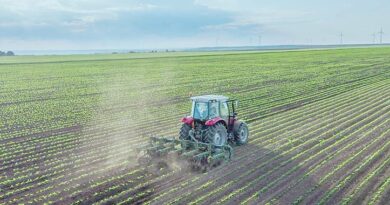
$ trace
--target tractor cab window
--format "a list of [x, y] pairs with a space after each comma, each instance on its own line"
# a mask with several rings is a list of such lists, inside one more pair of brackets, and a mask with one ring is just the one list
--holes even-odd
[[210, 112], [209, 110], [210, 115], [209, 118], [211, 119], [219, 116], [219, 102], [210, 102]]
[[193, 107], [194, 105], [193, 112], [193, 118], [201, 120], [203, 120], [207, 119], [208, 115], [208, 103], [206, 102], [194, 102]]
[[221, 118], [227, 119], [229, 115], [229, 111], [227, 102], [223, 102], [222, 104], [221, 102], [221, 111], [220, 109], [221, 114]]

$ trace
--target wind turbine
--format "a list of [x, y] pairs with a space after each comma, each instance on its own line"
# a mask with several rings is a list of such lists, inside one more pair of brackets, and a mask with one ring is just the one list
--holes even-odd
[[379, 33], [380, 37], [380, 44], [382, 44], [382, 39], [384, 32], [383, 33], [383, 29], [382, 27]]

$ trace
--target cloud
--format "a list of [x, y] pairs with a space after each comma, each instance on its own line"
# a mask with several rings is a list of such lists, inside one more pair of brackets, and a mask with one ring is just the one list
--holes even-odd
[[[0, 0], [0, 3], [5, 3], [5, 7], [0, 8], [0, 19], [0, 27], [7, 27], [8, 34], [14, 36], [21, 32], [21, 34], [26, 32], [34, 34], [49, 33], [59, 34], [53, 28], [69, 36], [69, 32], [92, 34], [97, 37], [106, 34], [122, 37], [127, 36], [131, 37], [139, 35], [162, 35], [185, 36], [191, 34], [195, 34], [200, 31], [202, 27], [209, 25], [225, 23], [231, 20], [226, 12], [220, 11], [211, 12], [207, 9], [198, 6], [194, 6], [190, 0], [185, 3], [181, 2], [175, 7], [167, 6], [161, 2], [157, 5], [147, 1], [104, 1], [70, 0], [66, 1], [60, 0], [45, 0], [35, 4], [32, 0], [22, 0], [17, 2], [6, 0]], [[62, 37], [65, 35], [61, 35], [52, 37]], [[10, 18], [1, 18], [7, 16]]]
[[[45, 41], [55, 43], [63, 46], [65, 42], [74, 42], [70, 45], [77, 45], [77, 42], [89, 46], [95, 42], [96, 47], [103, 46], [108, 42], [114, 46], [119, 45], [140, 45], [140, 42], [161, 41], [173, 41], [178, 42], [179, 39], [187, 39], [193, 36], [203, 36], [204, 27], [213, 25], [217, 25], [227, 23], [233, 20], [228, 12], [217, 10], [212, 10], [203, 6], [194, 5], [192, 1], [174, 0], [167, 4], [166, 1], [153, 0], [107, 1], [98, 0], [94, 1], [80, 0], [45, 0], [37, 2], [26, 0], [17, 1], [0, 0], [0, 3], [6, 6], [0, 8], [0, 28], [5, 32], [0, 32], [0, 39], [7, 45], [12, 44], [7, 42], [16, 42], [18, 39], [27, 45], [33, 45], [37, 43], [25, 43], [29, 41], [40, 43]], [[52, 43], [47, 43], [44, 45], [49, 45]]]
[[71, 28], [85, 26], [104, 20], [112, 20], [118, 18], [118, 14], [126, 12], [136, 12], [156, 9], [156, 5], [133, 1], [106, 1], [98, 0], [94, 1], [80, 0], [42, 0], [38, 1], [28, 0], [20, 0], [16, 1], [10, 0], [0, 0], [1, 7], [0, 8], [0, 26], [21, 26], [25, 27], [34, 26], [51, 25], [68, 26]]
[[218, 25], [214, 28], [221, 29], [225, 28], [229, 29], [236, 28], [242, 26], [251, 26], [249, 25], [257, 26], [255, 25], [261, 26], [273, 24], [278, 24], [300, 22], [307, 21], [308, 17], [313, 13], [305, 10], [290, 9], [280, 8], [273, 8], [271, 4], [267, 3], [267, 1], [240, 0], [231, 0], [227, 1], [223, 0], [195, 0], [195, 4], [203, 6], [212, 9], [227, 11], [232, 13], [234, 17], [232, 21], [228, 23], [223, 25]]
[[[231, 11], [235, 11], [242, 10], [243, 7], [250, 8], [244, 4], [249, 2], [247, 1], [244, 3], [239, 3], [243, 1], [235, 0], [194, 0], [194, 4], [203, 6], [207, 7], [211, 9], [222, 10]], [[253, 5], [253, 3], [257, 3], [250, 1], [251, 5]], [[246, 0], [242, 0], [244, 1]]]
[[38, 12], [52, 11], [74, 13], [82, 14], [99, 13], [104, 13], [108, 11], [124, 11], [145, 10], [150, 9], [155, 7], [155, 5], [141, 1], [130, 0], [128, 1], [114, 0], [110, 1], [96, 0], [93, 1], [89, 0], [42, 0], [38, 1], [30, 0], [20, 0], [16, 1], [12, 0], [0, 0], [3, 10], [8, 10], [16, 13], [23, 14], [26, 12]]
[[[376, 0], [372, 3], [362, 0], [348, 0], [341, 2], [336, 0], [320, 1], [298, 0], [294, 1], [262, 0], [115, 0], [17, 0], [0, 0], [0, 37], [1, 45], [11, 49], [15, 45], [23, 45], [30, 46], [41, 44], [58, 50], [56, 46], [69, 48], [69, 44], [77, 48], [84, 46], [86, 50], [91, 47], [95, 48], [118, 47], [153, 48], [157, 46], [187, 47], [199, 44], [199, 46], [214, 46], [218, 40], [218, 45], [255, 45], [253, 40], [262, 35], [264, 44], [278, 44], [286, 42], [300, 43], [305, 42], [310, 38], [313, 43], [318, 42], [315, 38], [322, 39], [327, 38], [326, 42], [331, 43], [338, 42], [338, 35], [342, 30], [348, 43], [348, 38], [371, 39], [372, 33], [378, 31], [382, 26], [385, 31], [389, 27], [388, 14], [389, 1], [383, 0]], [[360, 33], [360, 37], [353, 37], [354, 33]]]

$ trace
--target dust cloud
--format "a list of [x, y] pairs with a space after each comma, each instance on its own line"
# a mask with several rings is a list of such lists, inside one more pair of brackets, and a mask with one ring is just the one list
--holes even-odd
[[[149, 81], [145, 81], [145, 77], [148, 73], [147, 71], [138, 71], [133, 75], [123, 75], [130, 71], [120, 69], [117, 71], [107, 70], [108, 76], [96, 80], [96, 90], [100, 93], [89, 121], [84, 124], [80, 133], [80, 142], [74, 153], [67, 158], [74, 160], [74, 168], [70, 170], [65, 178], [58, 182], [59, 183], [65, 180], [68, 184], [57, 187], [60, 190], [65, 190], [71, 187], [81, 186], [87, 188], [89, 183], [109, 177], [121, 176], [124, 173], [130, 172], [138, 167], [139, 148], [147, 144], [150, 135], [159, 133], [154, 133], [154, 129], [150, 128], [150, 121], [157, 125], [157, 131], [168, 133], [162, 124], [156, 120], [156, 111], [160, 109], [158, 102], [170, 99], [169, 95], [161, 95], [158, 90], [175, 83], [176, 74], [174, 69], [162, 69], [152, 77], [146, 78]], [[145, 170], [155, 175], [163, 174], [169, 171], [174, 171], [177, 177], [187, 172], [189, 166], [186, 161], [178, 159], [177, 155], [170, 155], [164, 161], [165, 170], [160, 167], [150, 166]], [[166, 109], [162, 112], [169, 115], [175, 115], [176, 104]], [[177, 133], [180, 122], [178, 121], [177, 125], [170, 125], [171, 133]], [[175, 90], [169, 90], [167, 92], [172, 94]], [[88, 173], [83, 175], [79, 173]], [[162, 169], [164, 173], [160, 173]]]
[[[105, 168], [110, 167], [113, 169], [121, 169], [134, 167], [138, 165], [136, 158], [138, 153], [136, 149], [140, 146], [140, 142], [144, 141], [143, 136], [138, 134], [141, 127], [140, 123], [144, 119], [148, 119], [152, 114], [148, 112], [148, 109], [144, 107], [138, 107], [151, 103], [151, 98], [144, 96], [144, 92], [140, 91], [144, 86], [142, 79], [130, 78], [119, 74], [107, 79], [108, 82], [104, 82], [100, 88], [102, 95], [94, 116], [83, 131], [84, 136], [94, 138], [88, 142], [88, 147], [95, 150], [92, 154], [97, 154], [103, 160], [93, 165], [102, 170], [103, 172], [110, 171], [110, 169], [106, 170]], [[133, 83], [126, 83], [130, 81]]]
[[[100, 99], [96, 107], [94, 114], [82, 131], [83, 137], [92, 138], [83, 144], [79, 151], [83, 153], [87, 151], [91, 155], [97, 155], [101, 160], [85, 166], [94, 166], [96, 170], [100, 170], [100, 173], [94, 174], [98, 176], [114, 170], [121, 170], [130, 169], [139, 166], [137, 159], [139, 156], [139, 148], [147, 144], [149, 136], [156, 134], [148, 130], [149, 122], [155, 123], [158, 106], [155, 103], [168, 98], [167, 96], [156, 95], [155, 89], [161, 88], [160, 84], [168, 84], [173, 83], [176, 76], [174, 70], [168, 68], [163, 69], [158, 69], [158, 72], [143, 70], [145, 71], [135, 71], [134, 75], [124, 75], [121, 69], [117, 71], [110, 71], [118, 74], [109, 76], [99, 83]], [[169, 163], [174, 169], [178, 169], [180, 163], [170, 157]], [[154, 72], [152, 76], [149, 73]]]

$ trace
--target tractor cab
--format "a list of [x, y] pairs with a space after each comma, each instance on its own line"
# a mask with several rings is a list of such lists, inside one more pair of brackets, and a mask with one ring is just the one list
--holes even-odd
[[236, 105], [238, 101], [229, 101], [228, 97], [216, 95], [206, 95], [204, 96], [191, 97], [192, 102], [191, 117], [196, 120], [202, 121], [206, 121], [214, 119], [218, 117], [222, 119], [227, 123], [228, 123], [229, 116], [233, 116], [235, 107], [233, 103], [231, 102], [235, 102]]

